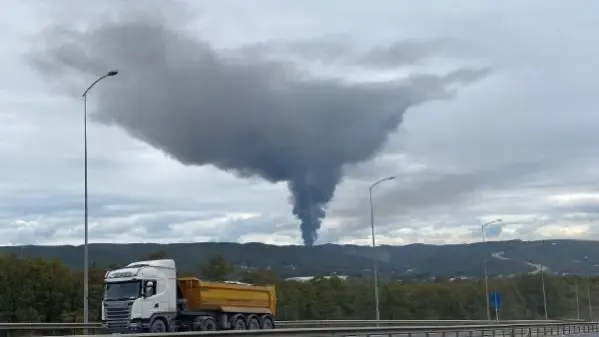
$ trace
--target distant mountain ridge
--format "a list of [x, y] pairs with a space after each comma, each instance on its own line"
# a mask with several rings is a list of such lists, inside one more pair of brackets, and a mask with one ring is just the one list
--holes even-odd
[[[538, 271], [540, 266], [546, 266], [549, 272], [563, 274], [599, 274], [599, 241], [561, 240], [541, 241], [496, 241], [481, 243], [442, 245], [416, 244], [401, 246], [378, 246], [378, 265], [381, 276], [401, 279], [439, 277], [482, 277], [483, 259], [488, 259], [487, 269], [490, 276], [507, 276]], [[258, 243], [225, 243], [204, 242], [200, 243], [176, 243], [164, 244], [142, 243], [118, 244], [90, 244], [90, 260], [102, 269], [112, 264], [122, 265], [135, 260], [140, 260], [157, 251], [162, 251], [176, 260], [180, 270], [190, 272], [198, 271], [198, 263], [215, 254], [221, 254], [238, 268], [269, 268], [286, 277], [331, 275], [370, 276], [372, 265], [372, 247], [365, 246], [326, 244], [311, 247], [297, 246], [277, 246]], [[83, 246], [0, 246], [0, 253], [12, 253], [18, 256], [31, 257], [57, 258], [73, 268], [82, 268]]]

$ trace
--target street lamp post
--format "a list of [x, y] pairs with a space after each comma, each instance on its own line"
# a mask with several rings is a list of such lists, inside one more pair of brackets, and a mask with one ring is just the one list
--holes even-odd
[[372, 193], [374, 187], [383, 182], [393, 180], [395, 179], [395, 176], [391, 176], [379, 180], [372, 184], [369, 188], [370, 214], [371, 225], [372, 237], [373, 259], [373, 270], [374, 292], [375, 301], [376, 319], [377, 321], [380, 320], [379, 291], [378, 288], [378, 265], [376, 253], [375, 226], [374, 228], [374, 211]]
[[541, 280], [542, 286], [543, 298], [544, 310], [545, 320], [548, 320], [547, 301], [546, 298], [546, 292], [544, 278], [544, 265], [541, 265]]
[[590, 285], [588, 275], [587, 276], [587, 289], [588, 299], [589, 317], [590, 317], [589, 320], [590, 321], [592, 322], [593, 320], [592, 307], [591, 302]]
[[[490, 309], [489, 296], [488, 282], [487, 269], [487, 258], [485, 257], [483, 265], [484, 271], [485, 294], [485, 295], [487, 307], [487, 318], [489, 322], [491, 319]], [[485, 223], [481, 226], [481, 232], [482, 242], [484, 245], [485, 241], [485, 231], [486, 227], [492, 224], [498, 223], [502, 221], [502, 219], [497, 219], [492, 221]]]
[[589, 276], [588, 265], [587, 267], [588, 260], [588, 256], [584, 256], [585, 264], [585, 272], [584, 272], [586, 280], [587, 290], [588, 307], [589, 313], [589, 321], [593, 321], [592, 311], [591, 300], [590, 281]]
[[579, 275], [575, 276], [575, 288], [576, 300], [577, 316], [577, 320], [580, 320], [580, 312], [579, 297], [578, 280], [578, 276]]
[[89, 287], [88, 254], [88, 160], [87, 137], [87, 94], [96, 84], [105, 78], [118, 75], [118, 70], [112, 70], [97, 79], [86, 89], [82, 95], [84, 103], [84, 323], [89, 323], [88, 300]]

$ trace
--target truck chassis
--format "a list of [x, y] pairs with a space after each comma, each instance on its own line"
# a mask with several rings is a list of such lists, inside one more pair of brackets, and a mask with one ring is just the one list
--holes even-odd
[[130, 325], [130, 332], [145, 332], [158, 333], [165, 332], [202, 331], [235, 330], [250, 330], [271, 329], [275, 329], [275, 321], [272, 315], [268, 314], [225, 313], [219, 312], [194, 312], [185, 311], [171, 314], [165, 313], [157, 314], [146, 321], [134, 322]]

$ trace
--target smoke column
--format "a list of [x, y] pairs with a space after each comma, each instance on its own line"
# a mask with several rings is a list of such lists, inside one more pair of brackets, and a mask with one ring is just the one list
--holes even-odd
[[[168, 23], [144, 18], [144, 20], [114, 21], [81, 31], [58, 26], [43, 32], [29, 56], [33, 66], [49, 81], [57, 82], [65, 93], [77, 98], [89, 81], [111, 69], [120, 69], [118, 78], [94, 89], [96, 106], [92, 118], [97, 122], [121, 127], [132, 136], [161, 150], [185, 165], [211, 165], [243, 177], [258, 176], [270, 182], [287, 181], [293, 213], [301, 223], [301, 233], [305, 245], [313, 245], [326, 212], [326, 207], [342, 178], [344, 166], [362, 162], [373, 158], [400, 123], [407, 108], [432, 100], [450, 98], [457, 84], [466, 84], [486, 76], [488, 70], [460, 68], [445, 75], [413, 74], [406, 78], [384, 82], [351, 82], [317, 76], [302, 70], [297, 64], [269, 56], [269, 44], [241, 47], [236, 50], [218, 51], [198, 36], [171, 28]], [[434, 43], [398, 43], [392, 48], [363, 53], [352, 59], [344, 49], [333, 53], [322, 44], [322, 56], [318, 52], [318, 42], [311, 43], [309, 53], [302, 52], [300, 43], [294, 52], [293, 42], [283, 44], [294, 55], [309, 54], [322, 60], [341, 61], [364, 68], [399, 67], [435, 52]]]

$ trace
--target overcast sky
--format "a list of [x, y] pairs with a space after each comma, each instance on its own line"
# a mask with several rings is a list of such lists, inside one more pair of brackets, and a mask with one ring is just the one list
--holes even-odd
[[[90, 242], [166, 242], [221, 241], [303, 244], [299, 221], [294, 214], [293, 199], [303, 219], [318, 221], [317, 204], [327, 205], [316, 243], [370, 243], [368, 186], [380, 178], [397, 176], [373, 189], [378, 243], [384, 244], [478, 242], [482, 223], [502, 217], [504, 226], [489, 233], [495, 239], [599, 238], [599, 138], [595, 135], [599, 125], [599, 46], [596, 42], [598, 3], [587, 1], [375, 1], [260, 1], [252, 5], [241, 1], [105, 1], [92, 4], [76, 0], [34, 1], [5, 0], [0, 15], [1, 67], [0, 86], [0, 245], [83, 243], [83, 90], [96, 79], [115, 67], [120, 73], [97, 84], [88, 96]], [[309, 198], [309, 210], [302, 213], [302, 198]]]

